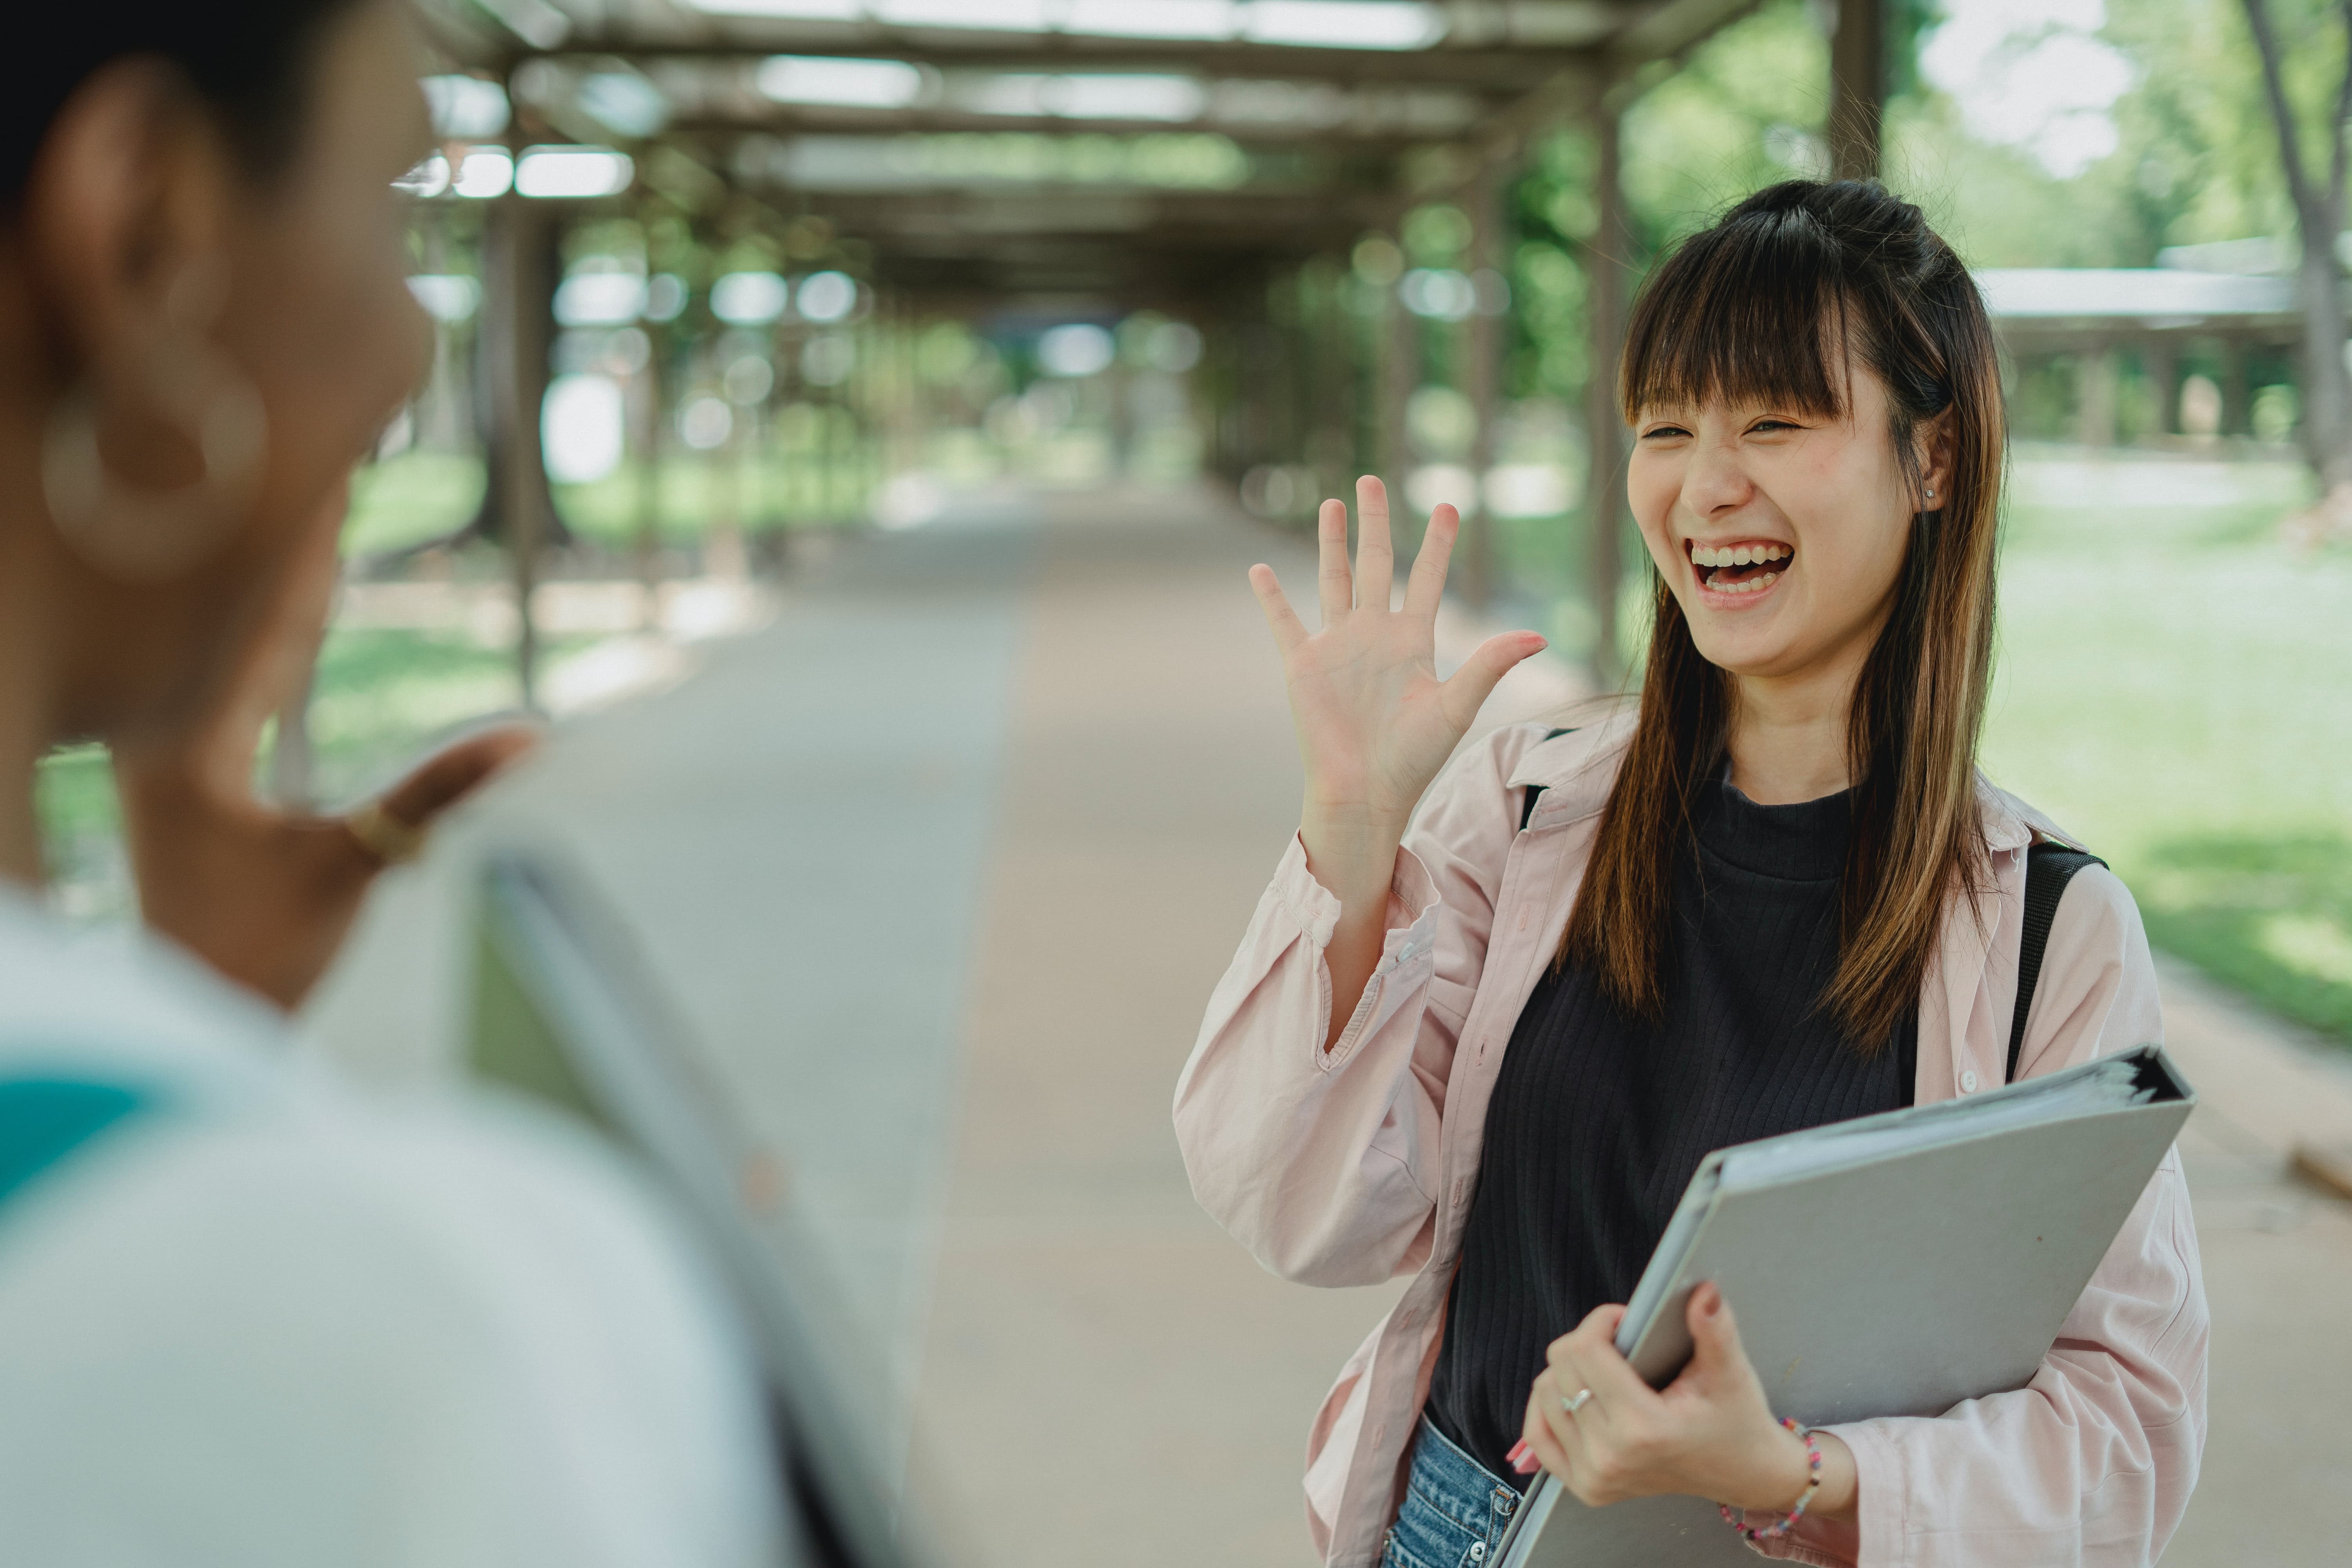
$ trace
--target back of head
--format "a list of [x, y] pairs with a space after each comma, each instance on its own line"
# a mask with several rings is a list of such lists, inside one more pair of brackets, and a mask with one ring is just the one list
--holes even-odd
[[152, 57], [171, 64], [219, 117], [254, 173], [264, 174], [291, 153], [302, 111], [309, 58], [326, 23], [355, 0], [216, 0], [207, 5], [171, 0], [121, 0], [117, 4], [44, 6], [37, 46], [0, 53], [0, 200], [13, 212], [48, 128], [76, 89], [107, 62], [129, 57]]
[[47, 741], [175, 734], [198, 718], [290, 597], [287, 584], [329, 574], [347, 475], [429, 362], [430, 330], [404, 283], [408, 262], [394, 181], [431, 143], [412, 34], [402, 0], [123, 0], [120, 5], [53, 6], [43, 16], [41, 45], [0, 58], [0, 660], [17, 687], [0, 699], [50, 716]]

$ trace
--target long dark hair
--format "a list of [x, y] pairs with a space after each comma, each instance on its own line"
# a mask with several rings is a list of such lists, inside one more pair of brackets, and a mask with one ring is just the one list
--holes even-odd
[[312, 59], [328, 24], [359, 0], [107, 0], [104, 4], [75, 3], [40, 6], [38, 23], [11, 48], [0, 51], [0, 209], [14, 212], [47, 128], [78, 88], [102, 67], [119, 58], [145, 56], [169, 63], [217, 117], [248, 174], [264, 177], [289, 161], [298, 150]]
[[[1755, 194], [1683, 244], [1654, 273], [1633, 314], [1618, 390], [1628, 418], [1647, 406], [1720, 398], [1784, 404], [1824, 418], [1843, 416], [1848, 353], [1885, 383], [1892, 409], [1889, 434], [1916, 498], [1893, 606], [1859, 677], [1847, 727], [1853, 826], [1841, 890], [1840, 961], [1821, 1003], [1861, 1051], [1875, 1052], [1915, 1004], [1954, 887], [1972, 900], [1984, 885], [1987, 857], [1974, 797], [1976, 753], [1991, 666], [1996, 523], [2006, 432], [1996, 347], [1980, 296], [1960, 260], [1916, 208], [1872, 182], [1790, 181]], [[1695, 793], [1721, 767], [1737, 696], [1730, 676], [1700, 656], [1676, 601], [1661, 578], [1636, 730], [1609, 800], [1560, 956], [1585, 963], [1618, 1004], [1645, 1017], [1660, 1014], [1675, 867], [1696, 850], [1690, 821]], [[1916, 438], [1922, 421], [1943, 419], [1951, 465], [1941, 510], [1919, 507]]]

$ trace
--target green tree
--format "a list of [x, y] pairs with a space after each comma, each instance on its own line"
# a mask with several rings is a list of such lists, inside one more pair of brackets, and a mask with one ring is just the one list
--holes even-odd
[[[2292, 19], [2304, 24], [2293, 32], [2272, 12], [2273, 0], [2243, 0], [2260, 58], [2263, 86], [2302, 240], [2298, 278], [2304, 321], [2304, 439], [2307, 454], [2329, 492], [2331, 510], [2352, 510], [2352, 382], [2344, 357], [2347, 320], [2343, 277], [2336, 249], [2345, 226], [2347, 172], [2352, 172], [2352, 148], [2346, 140], [2347, 120], [2352, 120], [2352, 0]], [[2305, 123], [2310, 117], [2294, 89], [2309, 82], [2323, 59], [2335, 79], [2317, 137], [2307, 136]], [[2290, 48], [2297, 79], [2290, 82]], [[2317, 142], [2307, 157], [2306, 142]]]

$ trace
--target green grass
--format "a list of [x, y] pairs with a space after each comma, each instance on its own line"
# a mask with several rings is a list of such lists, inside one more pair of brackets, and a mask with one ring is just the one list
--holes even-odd
[[[662, 462], [657, 497], [658, 533], [666, 543], [699, 539], [716, 519], [733, 514], [749, 529], [835, 524], [862, 519], [881, 479], [879, 453], [861, 445], [834, 454], [772, 449], [754, 464], [681, 453]], [[363, 556], [406, 549], [454, 533], [475, 517], [485, 488], [483, 463], [477, 455], [412, 451], [362, 468], [354, 481], [352, 510], [342, 537], [346, 555]], [[609, 548], [625, 548], [636, 539], [645, 505], [641, 465], [630, 461], [594, 483], [552, 487], [559, 515], [577, 534]]]
[[363, 556], [407, 548], [452, 533], [468, 522], [478, 510], [485, 485], [483, 463], [478, 456], [416, 450], [362, 468], [354, 477], [351, 509], [341, 540], [346, 555]]
[[[863, 450], [842, 453], [837, 459], [773, 456], [751, 465], [680, 457], [661, 464], [657, 527], [665, 542], [698, 540], [716, 519], [733, 514], [747, 530], [837, 524], [862, 519], [881, 479], [877, 454]], [[554, 487], [558, 510], [566, 523], [582, 536], [612, 548], [625, 547], [636, 538], [645, 507], [642, 466], [632, 461], [594, 483]]]
[[2030, 452], [2021, 459], [2002, 574], [2000, 658], [1985, 748], [1987, 772], [2083, 837], [2135, 890], [2152, 941], [2282, 1013], [2352, 1044], [2352, 549], [2298, 557], [2275, 541], [2279, 514], [2309, 493], [2306, 478], [2287, 465], [2246, 468], [2229, 477], [2148, 461], [2102, 473]]

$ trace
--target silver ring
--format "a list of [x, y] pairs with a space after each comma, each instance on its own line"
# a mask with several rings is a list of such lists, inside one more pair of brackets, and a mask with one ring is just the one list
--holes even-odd
[[1560, 1401], [1561, 1408], [1572, 1417], [1592, 1398], [1592, 1392], [1589, 1387], [1580, 1390], [1573, 1396], [1561, 1396]]

